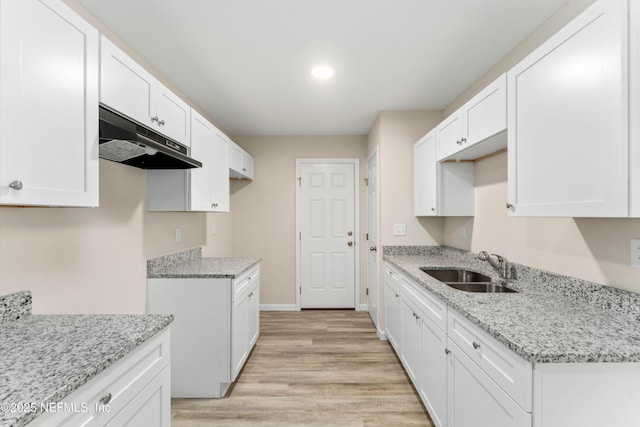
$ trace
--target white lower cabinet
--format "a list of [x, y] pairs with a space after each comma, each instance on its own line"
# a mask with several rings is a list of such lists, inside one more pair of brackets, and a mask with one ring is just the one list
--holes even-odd
[[398, 281], [399, 277], [398, 273], [386, 265], [385, 264], [384, 294], [385, 333], [387, 338], [398, 354], [400, 353], [401, 327], [401, 306], [400, 285]]
[[[391, 306], [391, 317], [387, 316], [387, 331], [394, 331], [393, 308], [399, 304], [401, 345], [394, 347], [408, 375], [436, 426], [475, 427], [532, 427], [532, 365], [489, 336], [408, 277], [385, 264], [385, 307]], [[393, 286], [394, 282], [400, 283], [400, 288], [397, 292]], [[389, 340], [393, 343], [393, 334], [387, 333]], [[387, 298], [391, 298], [390, 305]]]
[[421, 378], [418, 390], [419, 394], [431, 417], [436, 427], [442, 427], [447, 426], [447, 395], [443, 392], [447, 386], [447, 357], [448, 353], [446, 332], [439, 328], [430, 318], [424, 317], [421, 320], [421, 338], [422, 342], [421, 363]]
[[436, 426], [441, 427], [535, 427], [601, 426], [632, 427], [640, 426], [640, 363], [538, 363], [534, 365], [524, 359], [404, 274], [387, 263], [385, 267], [385, 310], [387, 335]]
[[59, 403], [67, 408], [79, 408], [73, 411], [45, 412], [28, 425], [31, 427], [100, 426], [118, 427], [125, 426], [139, 426], [170, 427], [170, 330], [166, 328], [155, 336], [99, 374]]
[[474, 362], [454, 343], [450, 339], [446, 348], [450, 351], [447, 369], [447, 402], [448, 406], [447, 425], [451, 427], [531, 427], [531, 414], [524, 411]]
[[174, 313], [172, 332], [171, 397], [202, 397], [217, 398], [224, 397], [230, 385], [237, 377], [257, 340], [259, 332], [259, 264], [236, 278], [162, 278], [148, 279], [147, 306], [148, 313]]

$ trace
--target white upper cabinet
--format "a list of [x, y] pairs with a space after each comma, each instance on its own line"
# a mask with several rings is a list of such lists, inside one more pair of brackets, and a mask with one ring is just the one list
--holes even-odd
[[147, 170], [147, 208], [151, 211], [194, 211], [229, 212], [228, 142], [226, 137], [212, 124], [193, 109], [190, 114], [191, 120], [191, 157], [203, 163], [203, 167], [183, 170]]
[[437, 162], [436, 157], [436, 146], [435, 131], [431, 131], [414, 144], [414, 206], [415, 216], [474, 216], [474, 164], [470, 162]]
[[[633, 194], [631, 201], [638, 199], [637, 180], [629, 184], [629, 160], [630, 148], [629, 129], [629, 51], [633, 52], [630, 60], [637, 61], [638, 47], [633, 40], [629, 50], [628, 7], [627, 0], [599, 0], [512, 69], [508, 74], [508, 101], [509, 115], [508, 150], [508, 214], [516, 216], [624, 217], [630, 215], [630, 189]], [[631, 140], [634, 147], [638, 145], [637, 136]], [[637, 86], [631, 97], [638, 97]], [[638, 78], [637, 73], [631, 81], [635, 84]]]
[[232, 178], [253, 180], [254, 176], [254, 161], [252, 156], [232, 141], [229, 141], [229, 177]]
[[101, 52], [100, 102], [144, 125], [179, 142], [188, 146], [190, 142], [190, 109], [189, 105], [173, 93], [130, 57], [102, 35], [101, 40]]
[[0, 5], [0, 112], [0, 204], [51, 206], [98, 206], [98, 96], [99, 32], [59, 0], [1, 0]]
[[507, 127], [507, 118], [506, 75], [503, 74], [436, 127], [436, 131], [438, 160], [473, 160], [507, 147], [505, 132]]

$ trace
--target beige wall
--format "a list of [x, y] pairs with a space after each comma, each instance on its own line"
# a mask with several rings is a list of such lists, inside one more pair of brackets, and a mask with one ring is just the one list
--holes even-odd
[[[503, 255], [510, 261], [542, 269], [633, 291], [640, 292], [640, 269], [629, 267], [630, 239], [640, 237], [640, 219], [624, 219], [538, 218], [508, 217], [505, 205], [507, 198], [507, 154], [502, 154], [476, 163], [475, 180], [476, 213], [474, 218], [447, 218], [445, 222], [445, 245], [477, 252], [485, 250]], [[469, 238], [463, 242], [459, 237], [460, 226], [466, 226]]]
[[[486, 250], [506, 256], [509, 260], [534, 267], [634, 291], [640, 293], [640, 269], [629, 267], [630, 239], [640, 237], [640, 220], [634, 219], [508, 218], [505, 206], [507, 199], [507, 154], [499, 155], [476, 163], [475, 178], [476, 213], [474, 218], [446, 218], [444, 225], [444, 241], [446, 245], [474, 251]], [[549, 37], [590, 5], [595, 0], [571, 0], [557, 13], [541, 26], [467, 90], [445, 110], [446, 115], [451, 113], [499, 75], [513, 66]], [[467, 228], [468, 238], [461, 241], [459, 232], [462, 225]]]
[[[365, 187], [362, 183], [366, 173], [366, 138], [362, 136], [288, 136], [274, 137], [235, 137], [234, 140], [255, 158], [255, 178], [254, 182], [232, 181], [231, 197], [233, 246], [233, 256], [262, 257], [261, 272], [261, 304], [296, 304], [296, 225], [296, 158], [360, 158], [360, 237], [365, 236]], [[366, 269], [365, 246], [360, 238], [360, 256], [361, 304], [366, 302], [364, 292], [366, 280]]]
[[[100, 159], [100, 208], [40, 208], [0, 207], [0, 295], [22, 290], [31, 290], [34, 296], [33, 307], [35, 313], [143, 313], [145, 309], [146, 281], [146, 258], [204, 244], [204, 227], [203, 214], [147, 213], [145, 209], [145, 171]], [[181, 227], [183, 231], [182, 242], [175, 243], [175, 226]]]
[[[441, 244], [443, 240], [442, 229], [444, 221], [440, 218], [416, 218], [413, 209], [413, 147], [415, 142], [433, 128], [442, 120], [442, 111], [389, 111], [380, 113], [370, 131], [367, 141], [367, 148], [369, 156], [376, 147], [378, 151], [379, 179], [379, 245], [428, 245]], [[395, 236], [393, 232], [394, 224], [406, 224], [407, 236]]]

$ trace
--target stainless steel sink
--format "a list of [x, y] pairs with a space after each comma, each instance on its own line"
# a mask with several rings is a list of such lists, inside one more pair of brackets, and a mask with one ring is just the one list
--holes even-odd
[[462, 269], [439, 269], [419, 268], [424, 272], [452, 288], [468, 292], [493, 293], [516, 293], [517, 291], [511, 289], [492, 282], [490, 277], [480, 273]]
[[513, 293], [518, 292], [512, 289], [493, 283], [480, 282], [470, 283], [466, 283], [458, 282], [456, 283], [444, 283], [448, 286], [460, 290], [468, 292], [495, 293]]
[[474, 282], [491, 282], [491, 277], [475, 272], [462, 269], [435, 269], [421, 268], [421, 270], [438, 280], [445, 283]]

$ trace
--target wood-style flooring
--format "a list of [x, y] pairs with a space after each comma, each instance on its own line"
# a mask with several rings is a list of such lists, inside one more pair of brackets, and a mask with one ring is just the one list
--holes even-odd
[[434, 426], [388, 342], [379, 340], [374, 325], [366, 312], [328, 310], [293, 312], [261, 312], [261, 335], [255, 347], [229, 396], [222, 399], [172, 399], [172, 427], [217, 426]]

